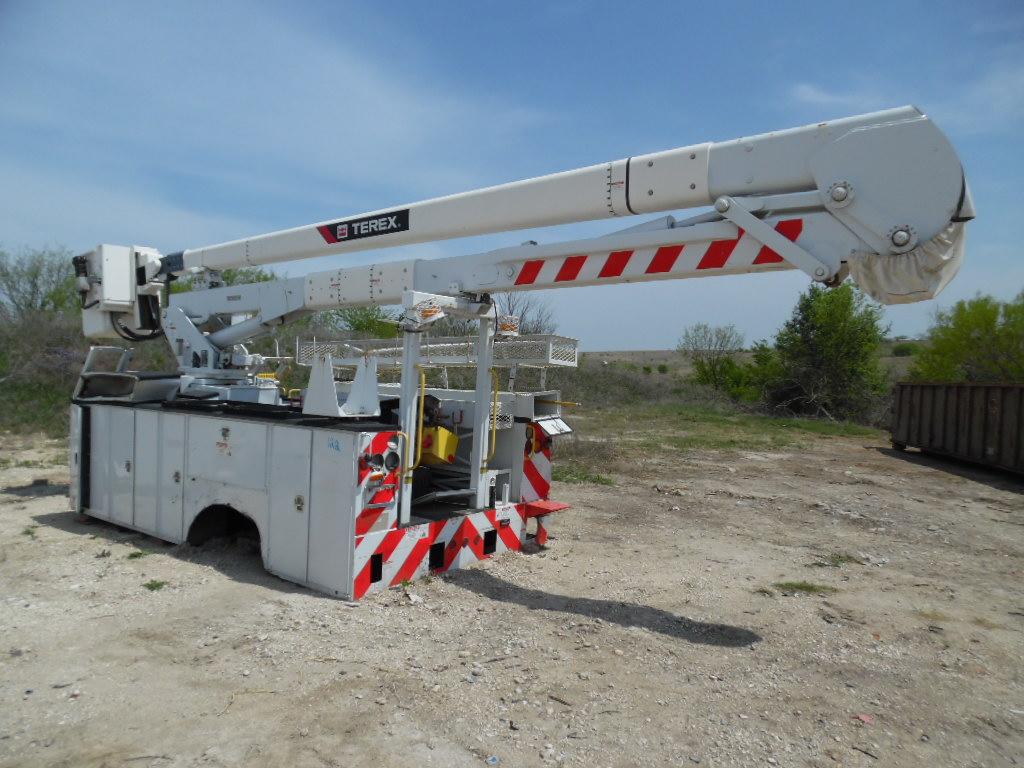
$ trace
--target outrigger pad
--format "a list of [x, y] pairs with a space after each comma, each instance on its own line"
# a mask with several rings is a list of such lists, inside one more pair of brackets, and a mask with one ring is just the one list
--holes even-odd
[[527, 519], [534, 517], [542, 517], [546, 515], [568, 509], [569, 505], [564, 503], [547, 500], [536, 500], [538, 501], [527, 502], [522, 505], [523, 516]]

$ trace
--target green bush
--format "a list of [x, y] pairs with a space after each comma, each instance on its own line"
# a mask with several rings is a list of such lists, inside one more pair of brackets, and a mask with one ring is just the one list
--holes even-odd
[[735, 355], [742, 350], [743, 337], [734, 326], [711, 326], [705, 323], [699, 323], [685, 328], [676, 349], [689, 358], [694, 368], [694, 377], [700, 383], [719, 389], [726, 389], [728, 372], [735, 363]]
[[699, 359], [694, 360], [696, 380], [714, 385], [737, 400], [751, 403], [760, 402], [772, 410], [842, 420], [873, 420], [881, 411], [889, 384], [879, 362], [879, 353], [886, 329], [882, 325], [882, 309], [871, 302], [849, 282], [833, 289], [813, 285], [799, 299], [790, 318], [776, 336], [773, 344], [762, 342], [753, 347], [750, 362], [740, 363], [728, 356], [715, 361], [714, 368]]
[[919, 349], [918, 345], [910, 342], [902, 342], [894, 345], [892, 349], [892, 355], [896, 357], [909, 357], [917, 354]]
[[755, 363], [767, 404], [774, 409], [835, 419], [863, 420], [875, 417], [890, 386], [879, 363], [879, 353], [887, 328], [882, 325], [882, 309], [848, 282], [831, 290], [814, 284], [799, 299], [791, 317], [777, 334], [772, 352], [762, 349], [762, 358]]
[[657, 366], [657, 370], [659, 374], [667, 374], [669, 370], [668, 366], [663, 363]]
[[978, 296], [972, 299], [959, 301], [950, 309], [937, 312], [934, 323], [929, 332], [926, 345], [916, 356], [909, 377], [918, 381], [952, 382], [961, 381], [988, 382], [1024, 382], [1024, 290], [1014, 300], [1003, 303], [990, 296]]
[[734, 399], [749, 404], [766, 402], [768, 398], [767, 392], [770, 384], [784, 378], [780, 360], [774, 349], [765, 342], [758, 342], [752, 348], [750, 361], [745, 363], [730, 360], [721, 366], [720, 375], [722, 382], [721, 389]]
[[340, 326], [366, 338], [394, 338], [399, 335], [398, 320], [398, 313], [389, 311], [377, 305], [368, 307], [360, 307], [337, 310], [333, 312]]

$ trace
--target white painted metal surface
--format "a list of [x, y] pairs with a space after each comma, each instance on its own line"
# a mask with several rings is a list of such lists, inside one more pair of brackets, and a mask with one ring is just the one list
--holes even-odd
[[[917, 108], [904, 107], [718, 143], [693, 145], [546, 176], [390, 208], [183, 252], [183, 267], [215, 268], [274, 263], [293, 259], [489, 233], [709, 205], [719, 196], [776, 194], [816, 189], [820, 181], [814, 173], [834, 146], [845, 137], [870, 145], [874, 131], [882, 146], [858, 148], [853, 163], [842, 163], [840, 176], [856, 173], [863, 178], [898, 166], [905, 174], [904, 153], [915, 159], [921, 151], [927, 153], [929, 166], [959, 170], [959, 163], [947, 140]], [[961, 190], [944, 183], [930, 190], [917, 187], [914, 179], [903, 178], [897, 184], [914, 183], [915, 207], [928, 208], [921, 196], [934, 197], [947, 222], [954, 213]], [[369, 284], [369, 280], [353, 280], [353, 288]], [[929, 169], [931, 175], [946, 173]]]
[[270, 462], [268, 482], [269, 508], [267, 561], [269, 570], [285, 578], [302, 583], [307, 582], [307, 561], [309, 526], [309, 507], [312, 432], [309, 428], [274, 426], [270, 428]]
[[[155, 531], [159, 529], [158, 520], [159, 514], [158, 510], [161, 497], [166, 491], [160, 475], [160, 450], [157, 445], [156, 450], [136, 450], [134, 489], [135, 498], [133, 525], [141, 529]], [[160, 412], [144, 411], [134, 411], [135, 428], [140, 436], [156, 436], [160, 434]]]
[[173, 541], [180, 541], [186, 538], [187, 532], [184, 528], [183, 511], [183, 492], [185, 480], [185, 455], [187, 420], [172, 413], [160, 413], [156, 443], [158, 457], [158, 479], [156, 484], [157, 500], [157, 520], [155, 532], [158, 537]]
[[71, 405], [69, 415], [69, 468], [70, 472], [69, 489], [69, 500], [72, 509], [78, 509], [80, 505], [81, 492], [80, 479], [81, 475], [82, 457], [81, 453], [82, 447], [81, 435], [82, 409], [76, 405]]
[[[354, 448], [358, 434], [301, 427], [271, 426], [241, 419], [213, 417], [181, 411], [165, 411], [110, 405], [73, 406], [73, 419], [80, 424], [84, 408], [90, 412], [91, 429], [89, 479], [90, 501], [81, 511], [176, 543], [184, 542], [194, 520], [205, 508], [227, 505], [251, 518], [260, 531], [264, 563], [268, 570], [290, 580], [341, 595], [350, 594], [354, 491]], [[73, 465], [73, 484], [80, 485], [83, 467]], [[321, 470], [311, 489], [311, 467]], [[139, 460], [131, 467], [126, 457], [138, 455]], [[182, 472], [188, 457], [188, 476]], [[314, 434], [318, 450], [313, 451]]]
[[133, 525], [134, 410], [127, 407], [110, 406], [93, 412], [90, 430], [94, 438], [90, 453], [90, 507], [98, 517], [125, 525]]
[[345, 544], [355, 540], [355, 521], [353, 497], [358, 493], [356, 469], [360, 433], [316, 429], [312, 431], [312, 446], [307, 584], [330, 594], [349, 597], [353, 574], [353, 547]]

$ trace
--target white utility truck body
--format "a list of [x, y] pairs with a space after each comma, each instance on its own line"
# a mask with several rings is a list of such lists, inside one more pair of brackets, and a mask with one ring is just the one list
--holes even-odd
[[[267, 570], [330, 594], [352, 598], [432, 572], [443, 572], [510, 549], [547, 542], [549, 516], [566, 506], [549, 499], [552, 440], [569, 432], [558, 391], [514, 392], [517, 369], [576, 365], [576, 344], [559, 336], [519, 336], [516, 319], [497, 315], [492, 293], [799, 269], [816, 281], [833, 286], [849, 276], [880, 302], [897, 303], [930, 299], [954, 276], [963, 256], [965, 223], [975, 215], [962, 167], [948, 140], [920, 110], [906, 107], [726, 142], [696, 145], [167, 255], [147, 247], [102, 245], [74, 260], [83, 310], [83, 330], [89, 338], [167, 339], [179, 369], [162, 375], [128, 371], [129, 356], [116, 348], [94, 348], [84, 366], [72, 403], [72, 498], [79, 511], [174, 542], [195, 540], [231, 513], [254, 523]], [[246, 285], [223, 285], [219, 270], [488, 233], [698, 207], [714, 209], [682, 221], [669, 214], [601, 237], [541, 245], [532, 242], [479, 254], [345, 266], [298, 277]], [[298, 399], [282, 392], [269, 368], [280, 359], [250, 353], [244, 343], [284, 323], [320, 310], [395, 304], [403, 306], [398, 340], [311, 343], [296, 350], [296, 362], [310, 365], [309, 385]], [[430, 328], [443, 317], [474, 321], [475, 339], [432, 339]], [[473, 388], [455, 391], [446, 384], [449, 365], [475, 368]], [[170, 294], [171, 281], [191, 276], [194, 290]], [[401, 371], [399, 384], [380, 382], [381, 368]], [[120, 355], [112, 368], [100, 370], [99, 360], [113, 351]], [[442, 386], [427, 387], [427, 373], [442, 371]], [[500, 391], [497, 369], [508, 369], [508, 391]]]

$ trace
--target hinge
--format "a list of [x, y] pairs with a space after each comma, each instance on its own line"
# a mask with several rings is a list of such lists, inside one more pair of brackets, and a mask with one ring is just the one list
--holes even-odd
[[826, 282], [832, 278], [836, 271], [778, 232], [762, 220], [753, 215], [739, 200], [728, 196], [723, 196], [716, 199], [714, 207], [717, 212], [755, 239], [773, 250], [787, 262], [800, 269], [817, 281]]

